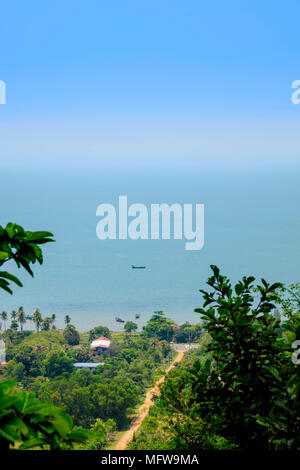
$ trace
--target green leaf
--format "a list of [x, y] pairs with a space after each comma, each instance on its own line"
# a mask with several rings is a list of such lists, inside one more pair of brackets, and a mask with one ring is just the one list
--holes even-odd
[[57, 414], [54, 420], [51, 421], [53, 426], [60, 435], [61, 437], [65, 438], [70, 431], [72, 426], [72, 419], [66, 414], [62, 412], [58, 414]]
[[6, 439], [10, 440], [12, 442], [17, 442], [21, 440], [20, 434], [16, 429], [15, 427], [9, 424], [5, 424], [0, 431], [0, 436], [1, 434], [4, 438], [5, 437], [4, 434], [6, 435]]
[[8, 287], [9, 283], [7, 281], [0, 279], [0, 288], [1, 288], [7, 292], [11, 294], [13, 294], [13, 291]]
[[243, 287], [241, 283], [239, 283], [235, 285], [235, 291], [237, 295], [240, 295], [242, 293], [243, 289]]
[[104, 432], [103, 435], [101, 433], [97, 433], [97, 436], [93, 433], [89, 431], [82, 428], [76, 428], [69, 433], [68, 437], [70, 441], [78, 442], [82, 442], [88, 439], [98, 438], [103, 439], [101, 438], [105, 437]]
[[18, 397], [16, 396], [9, 396], [1, 398], [0, 403], [0, 410], [4, 408], [8, 408], [10, 407], [18, 401]]
[[53, 237], [53, 235], [51, 232], [45, 231], [37, 231], [33, 232], [29, 231], [26, 231], [26, 237], [28, 241], [37, 243], [36, 239], [37, 240], [44, 240], [42, 239]]
[[3, 278], [10, 280], [14, 282], [19, 286], [22, 287], [22, 284], [19, 279], [15, 276], [5, 271], [0, 271], [0, 277]]
[[281, 381], [281, 376], [279, 371], [273, 367], [269, 366], [268, 368], [267, 366], [267, 370], [279, 381]]
[[38, 438], [34, 438], [36, 439], [31, 439], [24, 442], [19, 448], [21, 450], [31, 449], [32, 448], [37, 447], [44, 444], [45, 443], [42, 439]]
[[0, 261], [3, 260], [7, 259], [9, 256], [9, 254], [7, 252], [0, 250]]

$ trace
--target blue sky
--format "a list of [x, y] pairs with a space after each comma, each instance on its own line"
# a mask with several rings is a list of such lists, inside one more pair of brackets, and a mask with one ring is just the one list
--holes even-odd
[[167, 166], [171, 164], [186, 165], [237, 167], [260, 166], [298, 166], [299, 146], [300, 106], [291, 104], [291, 82], [300, 78], [299, 41], [299, 2], [249, 1], [159, 1], [71, 1], [48, 1], [6, 2], [1, 5], [1, 43], [0, 79], [7, 84], [7, 105], [0, 105], [0, 157], [2, 165], [53, 168], [68, 167], [89, 168], [114, 165]]

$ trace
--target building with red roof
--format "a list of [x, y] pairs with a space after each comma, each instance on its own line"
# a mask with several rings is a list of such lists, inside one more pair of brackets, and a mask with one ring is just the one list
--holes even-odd
[[105, 337], [100, 337], [92, 341], [92, 342], [90, 346], [92, 349], [96, 351], [107, 350], [110, 348], [111, 340]]

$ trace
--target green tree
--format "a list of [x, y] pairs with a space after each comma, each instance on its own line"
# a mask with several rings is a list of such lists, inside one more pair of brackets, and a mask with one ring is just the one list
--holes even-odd
[[74, 359], [75, 362], [89, 362], [91, 361], [92, 353], [90, 347], [86, 346], [83, 346], [83, 347], [76, 349], [75, 348], [72, 352], [72, 355]]
[[107, 433], [106, 424], [99, 418], [97, 418], [94, 424], [90, 426], [90, 431], [101, 436], [100, 438], [92, 440], [88, 440], [86, 443], [82, 445], [82, 448], [86, 450], [100, 450], [104, 449], [107, 442]]
[[38, 376], [42, 374], [43, 365], [43, 361], [45, 357], [43, 353], [38, 353], [31, 345], [21, 344], [14, 348], [13, 353], [13, 359], [15, 363], [19, 363], [23, 364], [24, 368], [24, 375], [30, 376], [35, 377], [33, 376]]
[[138, 353], [135, 349], [131, 348], [124, 348], [126, 349], [122, 349], [121, 353], [120, 353], [123, 358], [129, 363], [130, 363], [135, 359], [138, 357]]
[[138, 329], [138, 325], [134, 322], [130, 321], [127, 321], [124, 326], [124, 330], [129, 333], [136, 331]]
[[294, 325], [294, 331], [300, 323], [300, 283], [293, 283], [288, 286], [282, 286], [280, 293], [280, 302], [281, 311], [283, 318], [287, 320], [286, 327]]
[[8, 315], [6, 311], [2, 311], [0, 318], [1, 318], [4, 323], [4, 328], [6, 331], [6, 320], [7, 322]]
[[16, 362], [15, 360], [10, 360], [6, 365], [3, 373], [6, 378], [12, 379], [18, 381], [19, 383], [23, 381], [25, 376], [26, 376], [26, 370], [24, 364], [20, 362]]
[[161, 310], [156, 311], [152, 312], [154, 313], [156, 317], [165, 317], [166, 313]]
[[68, 344], [72, 346], [77, 345], [80, 343], [80, 337], [79, 333], [76, 329], [74, 325], [68, 324], [64, 330], [63, 335]]
[[42, 315], [39, 308], [37, 308], [34, 310], [33, 317], [33, 321], [36, 327], [36, 330], [38, 333], [41, 327], [43, 322]]
[[143, 329], [144, 334], [149, 337], [156, 337], [161, 340], [171, 341], [174, 335], [174, 330], [171, 325], [175, 322], [165, 317], [165, 313], [162, 311], [155, 311], [154, 314], [147, 323], [147, 324]]
[[109, 418], [105, 423], [105, 425], [108, 435], [110, 435], [109, 437], [115, 433], [117, 429], [116, 423], [113, 419]]
[[10, 329], [14, 330], [18, 330], [19, 326], [18, 322], [16, 320], [12, 320], [10, 327]]
[[45, 317], [42, 322], [41, 329], [43, 331], [49, 331], [51, 327], [52, 321], [50, 317]]
[[55, 330], [56, 328], [55, 323], [56, 319], [56, 315], [54, 314], [51, 315], [51, 319], [52, 329]]
[[21, 331], [23, 331], [23, 326], [26, 322], [26, 315], [22, 306], [20, 307], [19, 308], [17, 314], [17, 319], [20, 326]]
[[105, 336], [103, 337], [111, 338], [111, 334], [109, 329], [107, 327], [103, 326], [95, 326], [89, 333], [89, 341], [91, 342], [97, 338], [100, 337]]
[[11, 319], [14, 320], [16, 320], [17, 316], [17, 312], [14, 310], [13, 309], [11, 313], [10, 316], [11, 314]]
[[68, 315], [66, 315], [64, 319], [65, 324], [68, 325], [71, 323], [71, 317]]
[[51, 351], [47, 356], [44, 362], [45, 372], [48, 377], [53, 378], [66, 372], [72, 372], [73, 368], [73, 359], [68, 356], [62, 351]]
[[200, 324], [196, 325], [192, 325], [187, 322], [175, 329], [175, 332], [174, 337], [177, 343], [189, 343], [194, 342], [200, 340], [202, 328]]

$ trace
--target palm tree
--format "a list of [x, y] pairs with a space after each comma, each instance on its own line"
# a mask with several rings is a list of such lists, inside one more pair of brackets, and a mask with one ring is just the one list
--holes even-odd
[[56, 319], [56, 315], [54, 314], [52, 314], [51, 317], [52, 328], [53, 330], [56, 329], [55, 324]]
[[71, 320], [70, 316], [68, 315], [66, 315], [64, 319], [64, 321], [66, 325], [70, 324]]
[[42, 322], [42, 328], [40, 328], [44, 331], [49, 331], [50, 329], [50, 328], [52, 321], [50, 317], [45, 317]]
[[20, 325], [21, 332], [22, 330], [23, 332], [23, 326], [26, 322], [26, 315], [24, 311], [23, 307], [19, 307], [17, 314], [17, 319]]
[[8, 316], [7, 312], [6, 311], [2, 311], [1, 316], [2, 321], [3, 320], [4, 324], [4, 328], [6, 331], [6, 323]]
[[36, 308], [33, 313], [33, 321], [36, 327], [36, 331], [39, 332], [41, 326], [43, 321], [42, 316], [42, 315], [39, 308]]
[[14, 310], [13, 310], [10, 315], [12, 320], [16, 320], [17, 314], [18, 313]]

